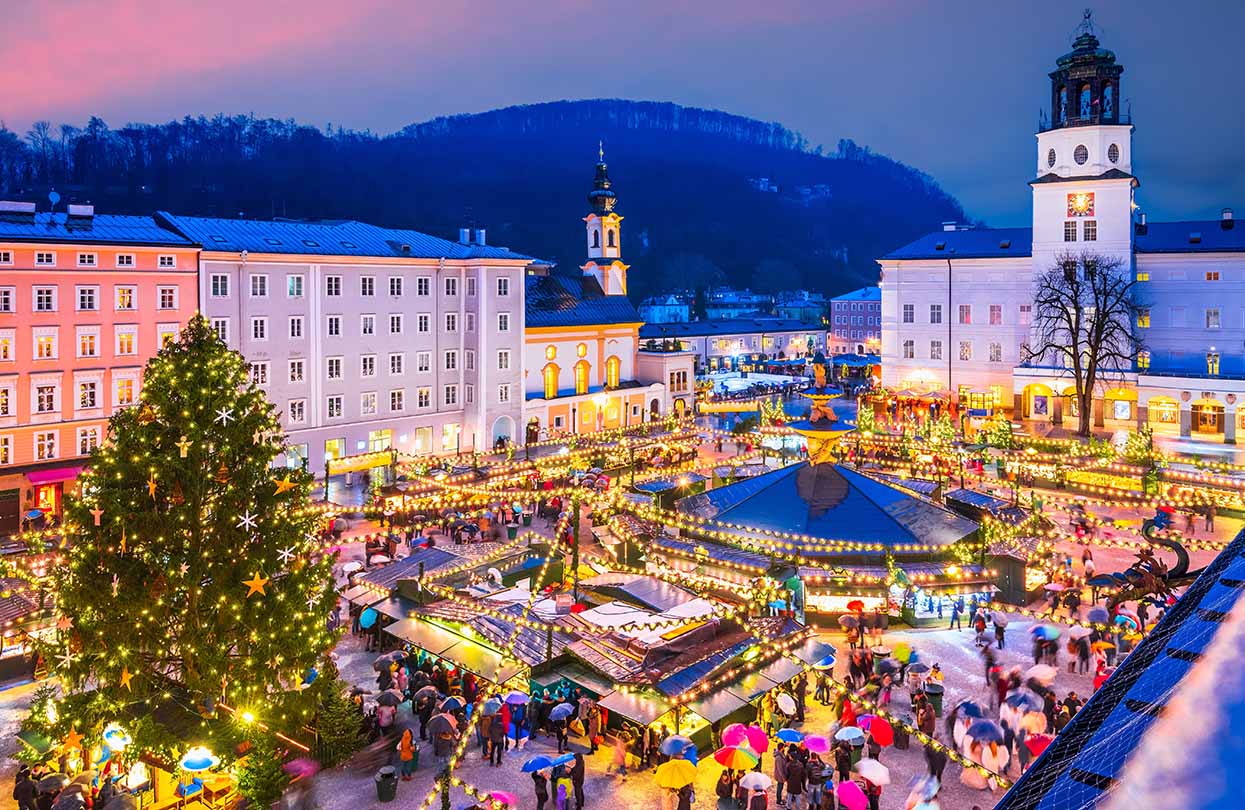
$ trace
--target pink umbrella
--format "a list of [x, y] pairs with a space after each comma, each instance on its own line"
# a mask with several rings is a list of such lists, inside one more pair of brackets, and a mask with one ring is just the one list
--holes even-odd
[[753, 725], [746, 728], [747, 742], [750, 748], [755, 752], [759, 754], [765, 753], [769, 747], [769, 738], [765, 731], [757, 726]]
[[820, 754], [827, 753], [830, 749], [830, 742], [825, 736], [819, 735], [808, 735], [803, 739], [804, 746], [811, 752], [815, 754]]
[[747, 742], [747, 727], [740, 723], [735, 723], [726, 727], [722, 733], [721, 742], [724, 747], [733, 747]]
[[297, 778], [308, 778], [314, 775], [320, 770], [320, 766], [318, 762], [312, 759], [305, 757], [300, 757], [287, 762], [283, 767], [286, 772]]
[[504, 791], [492, 791], [489, 795], [489, 799], [495, 801], [500, 802], [510, 807], [517, 807], [519, 803], [517, 796], [512, 793]]
[[843, 810], [865, 810], [868, 805], [868, 799], [859, 785], [852, 781], [841, 781], [835, 789], [835, 794]]

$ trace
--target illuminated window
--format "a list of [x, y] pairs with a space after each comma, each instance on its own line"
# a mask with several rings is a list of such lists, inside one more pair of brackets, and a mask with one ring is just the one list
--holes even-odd
[[612, 356], [606, 360], [606, 386], [613, 388], [618, 387], [620, 379], [620, 370], [621, 364], [619, 358]]
[[116, 395], [113, 403], [118, 406], [127, 406], [133, 404], [134, 400], [134, 380], [130, 379], [120, 379], [116, 381]]
[[56, 338], [52, 335], [41, 335], [36, 337], [36, 359], [54, 359], [56, 356]]
[[345, 440], [340, 438], [325, 440], [324, 451], [326, 461], [342, 458], [345, 453]]
[[1147, 271], [1138, 271], [1136, 275], [1136, 281], [1141, 282], [1146, 282], [1150, 281], [1150, 273]]
[[1137, 310], [1137, 327], [1143, 329], [1151, 327], [1151, 314], [1149, 308], [1142, 308]]
[[551, 361], [555, 359], [557, 354], [556, 346], [550, 344], [545, 350], [545, 356], [547, 360]]
[[557, 397], [559, 369], [556, 365], [550, 363], [544, 367], [542, 373], [545, 399], [553, 399]]
[[1216, 281], [1220, 280], [1220, 271], [1207, 271], [1205, 274], [1205, 280], [1210, 281]]
[[1214, 376], [1219, 374], [1220, 366], [1220, 354], [1217, 352], [1208, 352], [1206, 356], [1207, 364], [1207, 371], [1208, 375]]
[[1143, 350], [1137, 355], [1137, 366], [1138, 370], [1148, 370], [1150, 367], [1151, 356], [1149, 351]]
[[582, 358], [586, 357], [588, 349], [585, 343], [578, 344], [576, 349], [576, 353], [578, 357]]
[[589, 387], [590, 365], [587, 361], [580, 361], [574, 366], [575, 389], [576, 394], [583, 394], [587, 393]]

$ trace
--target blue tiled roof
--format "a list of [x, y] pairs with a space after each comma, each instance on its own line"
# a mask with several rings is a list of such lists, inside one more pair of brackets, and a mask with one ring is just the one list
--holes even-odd
[[1145, 233], [1135, 233], [1135, 250], [1139, 253], [1187, 253], [1210, 252], [1245, 252], [1245, 223], [1233, 223], [1234, 228], [1224, 229], [1220, 220], [1203, 221], [1152, 222], [1145, 226]]
[[986, 229], [982, 228], [951, 231], [935, 231], [881, 257], [885, 260], [943, 259], [949, 256], [955, 258], [983, 258], [1026, 257], [1031, 255], [1032, 228], [1016, 228]]
[[745, 334], [809, 331], [816, 332], [825, 332], [825, 327], [819, 323], [794, 319], [766, 318], [730, 318], [728, 319], [711, 319], [692, 322], [646, 324], [640, 328], [640, 339], [658, 339]]
[[51, 242], [98, 244], [123, 244], [180, 247], [192, 247], [193, 243], [176, 232], [165, 228], [150, 216], [97, 215], [92, 217], [70, 217], [64, 213], [43, 212], [34, 214], [0, 214], [0, 240], [8, 241]]
[[419, 565], [423, 562], [425, 574], [461, 559], [449, 552], [435, 547], [416, 550], [407, 557], [364, 574], [360, 579], [370, 584], [391, 589], [395, 587], [400, 578], [416, 578], [419, 574]]
[[[1106, 803], [1129, 758], [1201, 658], [1245, 590], [1245, 530], [1220, 553], [1103, 685], [1001, 800], [995, 810], [1086, 810]], [[1188, 763], [1201, 807], [1239, 807], [1238, 795], [1222, 796], [1225, 763], [1222, 758], [1212, 767], [1206, 762]], [[1216, 707], [1205, 708], [1209, 730], [1225, 718], [1215, 716]], [[1229, 687], [1227, 697], [1236, 701], [1241, 696]], [[1214, 677], [1216, 673], [1202, 672], [1203, 676]], [[1230, 733], [1240, 734], [1239, 726]]]
[[879, 286], [867, 286], [835, 297], [830, 300], [835, 301], [880, 301], [881, 297], [881, 291]]
[[722, 666], [745, 652], [758, 641], [755, 637], [749, 636], [743, 640], [707, 656], [699, 661], [661, 678], [653, 685], [656, 690], [669, 697], [679, 695], [694, 687]]
[[308, 221], [260, 220], [190, 217], [158, 212], [159, 219], [208, 251], [318, 255], [417, 258], [472, 259], [476, 258], [521, 260], [532, 261], [531, 257], [500, 247], [463, 244], [411, 230], [382, 228], [357, 221]]
[[553, 327], [632, 323], [641, 323], [643, 319], [625, 295], [606, 295], [596, 280], [590, 276], [570, 277], [549, 274], [545, 275], [527, 275], [526, 280], [526, 327]]

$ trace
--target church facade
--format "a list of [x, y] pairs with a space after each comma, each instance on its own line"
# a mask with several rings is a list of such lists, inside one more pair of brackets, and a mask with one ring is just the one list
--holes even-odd
[[1093, 425], [1101, 429], [1136, 429], [1148, 423], [1156, 433], [1233, 444], [1245, 423], [1245, 410], [1237, 411], [1245, 396], [1245, 228], [1237, 227], [1230, 208], [1211, 221], [1148, 222], [1138, 203], [1139, 180], [1132, 168], [1132, 117], [1120, 109], [1122, 65], [1100, 43], [1088, 22], [1051, 74], [1051, 115], [1036, 135], [1031, 228], [965, 229], [951, 223], [881, 258], [883, 383], [889, 388], [950, 391], [970, 407], [1009, 413], [1013, 419], [1056, 423], [1075, 422], [1075, 383], [1070, 371], [1029, 356], [1035, 317], [1034, 291], [1039, 278], [1071, 255], [1093, 255], [1113, 260], [1134, 280], [1135, 334], [1142, 347], [1130, 367], [1111, 373], [1094, 394]]
[[693, 354], [686, 351], [640, 351], [639, 330], [644, 320], [626, 295], [629, 266], [622, 261], [622, 216], [615, 210], [617, 201], [603, 153], [599, 156], [593, 187], [588, 195], [589, 213], [585, 216], [586, 260], [575, 277], [555, 274], [547, 264], [529, 265], [525, 281], [524, 372], [524, 441], [528, 443], [559, 435], [628, 427], [673, 413], [689, 410], [694, 393]]

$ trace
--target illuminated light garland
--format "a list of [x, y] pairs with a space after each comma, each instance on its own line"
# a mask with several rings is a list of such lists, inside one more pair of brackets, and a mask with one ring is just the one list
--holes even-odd
[[[712, 678], [669, 698], [669, 702], [674, 706], [680, 706], [697, 699], [702, 695], [761, 667], [772, 663], [795, 647], [804, 643], [815, 634], [811, 628], [806, 628], [800, 632], [781, 638], [765, 640], [754, 647], [757, 651], [754, 657]], [[807, 669], [809, 664], [801, 663]]]
[[1035, 611], [1009, 605], [1004, 605], [993, 601], [983, 603], [983, 607], [992, 611], [1011, 613], [1045, 622], [1069, 625], [1076, 625], [1107, 632], [1112, 632], [1112, 625], [1087, 621], [1076, 618], [1057, 615], [1057, 611], [1053, 610], [1043, 611]]

